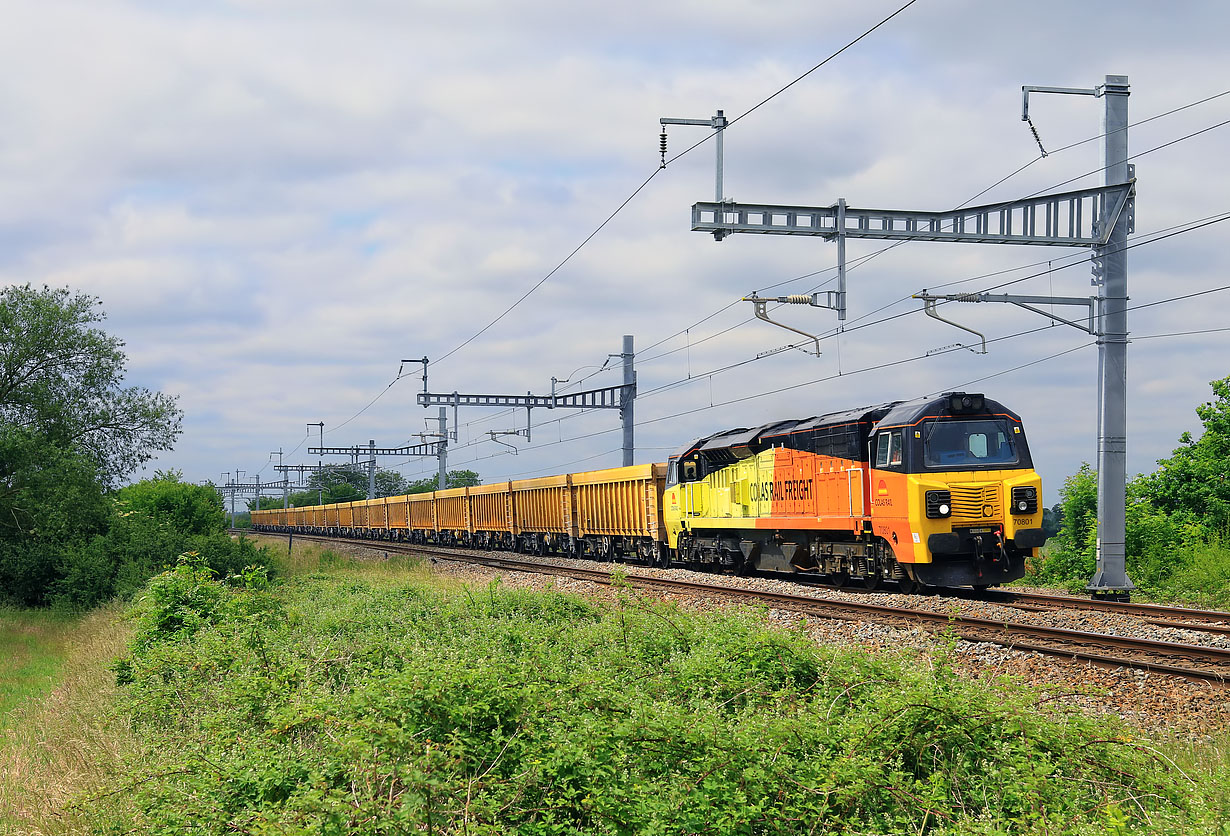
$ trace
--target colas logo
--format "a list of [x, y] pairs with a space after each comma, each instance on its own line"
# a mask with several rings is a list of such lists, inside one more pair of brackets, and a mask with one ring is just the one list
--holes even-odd
[[885, 480], [882, 479], [878, 481], [877, 488], [877, 496], [888, 496], [888, 489]]

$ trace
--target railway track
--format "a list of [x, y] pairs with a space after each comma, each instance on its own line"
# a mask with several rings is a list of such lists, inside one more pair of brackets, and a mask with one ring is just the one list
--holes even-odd
[[[634, 588], [701, 594], [722, 598], [739, 598], [817, 617], [856, 621], [871, 621], [897, 626], [916, 626], [938, 632], [947, 630], [967, 641], [992, 643], [1012, 649], [1085, 662], [1107, 668], [1127, 667], [1223, 686], [1230, 684], [1230, 649], [1184, 644], [924, 610], [856, 600], [818, 598], [808, 595], [755, 590], [690, 580], [631, 574], [620, 571], [620, 582]], [[1149, 623], [1188, 629], [1203, 629], [1221, 626], [1217, 622], [1230, 618], [1228, 614], [1146, 604], [1122, 604], [1031, 593], [997, 592], [977, 600], [1035, 609], [1071, 608], [1110, 611], [1138, 617]], [[554, 565], [490, 554], [382, 541], [296, 535], [300, 539], [329, 543], [344, 542], [380, 551], [413, 554], [512, 571], [568, 577], [608, 585], [615, 583], [615, 572], [604, 569]], [[1173, 620], [1182, 617], [1194, 623]]]
[[[1031, 611], [1048, 611], [1064, 609], [1117, 614], [1137, 617], [1143, 622], [1158, 626], [1219, 634], [1230, 635], [1230, 612], [1194, 609], [1145, 603], [1130, 603], [1096, 600], [1072, 596], [1009, 590], [987, 590], [980, 592], [964, 589], [945, 589], [938, 593], [948, 597], [991, 603]], [[819, 582], [808, 582], [807, 586], [858, 593], [858, 589], [846, 586], [840, 587]]]

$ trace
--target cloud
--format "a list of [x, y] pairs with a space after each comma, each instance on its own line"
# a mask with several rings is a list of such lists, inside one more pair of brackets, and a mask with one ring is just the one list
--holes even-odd
[[[712, 139], [658, 172], [658, 117], [738, 117], [894, 9], [897, 4], [635, 2], [609, 7], [557, 2], [425, 4], [383, 0], [174, 4], [109, 1], [52, 4], [17, 1], [0, 36], [0, 189], [0, 281], [65, 283], [102, 297], [112, 330], [127, 341], [132, 381], [178, 394], [189, 416], [179, 449], [159, 463], [204, 479], [235, 466], [268, 474], [268, 451], [300, 443], [309, 421], [326, 420], [327, 443], [399, 443], [424, 427], [417, 372], [387, 388], [402, 357], [429, 355], [433, 391], [541, 392], [579, 366], [593, 374], [631, 333], [639, 350], [638, 442], [643, 460], [711, 430], [919, 395], [969, 382], [1023, 412], [1049, 493], [1093, 451], [1095, 349], [1028, 366], [1089, 339], [1066, 325], [994, 343], [986, 356], [957, 351], [901, 362], [971, 336], [924, 317], [910, 293], [964, 279], [970, 291], [1038, 272], [1018, 292], [1089, 295], [1088, 270], [1064, 250], [908, 243], [850, 270], [848, 330], [815, 360], [793, 350], [759, 357], [795, 337], [752, 319], [742, 295], [778, 284], [777, 294], [831, 287], [836, 248], [824, 240], [735, 235], [720, 243], [690, 230], [690, 204], [713, 197]], [[1008, 20], [996, 5], [947, 0], [917, 6], [732, 126], [726, 134], [726, 193], [739, 201], [939, 209], [962, 203], [1039, 155], [1020, 113], [1020, 85], [1094, 86], [1109, 72], [1130, 74], [1134, 122], [1220, 91], [1225, 10], [1218, 4], [1119, 4], [1115, 12], [1047, 0]], [[1224, 367], [1225, 334], [1140, 340], [1131, 344], [1129, 468], [1140, 471], [1168, 452]], [[486, 430], [524, 427], [525, 415], [464, 410], [455, 461], [494, 479], [560, 467], [617, 465], [618, 421], [614, 414], [534, 414], [534, 441], [515, 456], [483, 439]], [[1137, 236], [1224, 211], [1226, 128], [1138, 159]], [[1220, 226], [1136, 248], [1129, 256], [1134, 304], [1220, 286], [1229, 267]], [[1093, 141], [1034, 162], [977, 201], [1011, 199], [1087, 174], [1068, 188], [1096, 182], [1101, 142]], [[1040, 95], [1030, 103], [1041, 138], [1050, 151], [1099, 134], [1102, 99]], [[1133, 311], [1130, 327], [1141, 336], [1220, 327], [1218, 296]], [[1132, 151], [1146, 150], [1228, 118], [1230, 96], [1131, 128]], [[992, 339], [1047, 325], [1046, 320], [1008, 306], [970, 305], [949, 313]], [[568, 256], [655, 170], [646, 187], [527, 300], [446, 360]], [[783, 309], [783, 320], [826, 335], [838, 324], [830, 311]], [[710, 136], [706, 128], [669, 128], [671, 155]], [[880, 242], [850, 242], [850, 260], [881, 250]], [[606, 370], [581, 385], [612, 385], [620, 373]]]

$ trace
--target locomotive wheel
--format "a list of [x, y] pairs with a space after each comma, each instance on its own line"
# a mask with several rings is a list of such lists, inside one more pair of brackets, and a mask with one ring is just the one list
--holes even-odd
[[829, 577], [829, 583], [833, 586], [839, 588], [845, 587], [850, 581], [850, 575], [846, 572], [834, 572]]
[[876, 590], [880, 585], [880, 577], [878, 573], [873, 573], [867, 575], [859, 580], [859, 582], [863, 589], [870, 591]]

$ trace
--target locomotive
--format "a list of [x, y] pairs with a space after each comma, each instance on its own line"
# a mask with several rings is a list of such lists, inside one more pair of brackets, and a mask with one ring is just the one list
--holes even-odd
[[840, 585], [851, 581], [871, 589], [887, 579], [912, 592], [931, 586], [988, 587], [1023, 577], [1025, 562], [1047, 539], [1041, 527], [1040, 486], [1019, 416], [980, 394], [954, 392], [935, 398], [896, 402], [815, 417], [724, 431], [694, 441], [669, 458], [663, 501], [668, 546], [683, 563], [710, 563], [733, 569], [817, 573]]
[[962, 586], [982, 589], [1022, 577], [1026, 561], [1046, 540], [1041, 524], [1041, 489], [1019, 416], [981, 394], [955, 393], [719, 432], [697, 439], [670, 456], [667, 462], [315, 507], [253, 512], [254, 530], [309, 533], [641, 561], [661, 566], [679, 565], [734, 572], [764, 571], [817, 575], [836, 585], [853, 583], [872, 590], [887, 581], [906, 591]]

